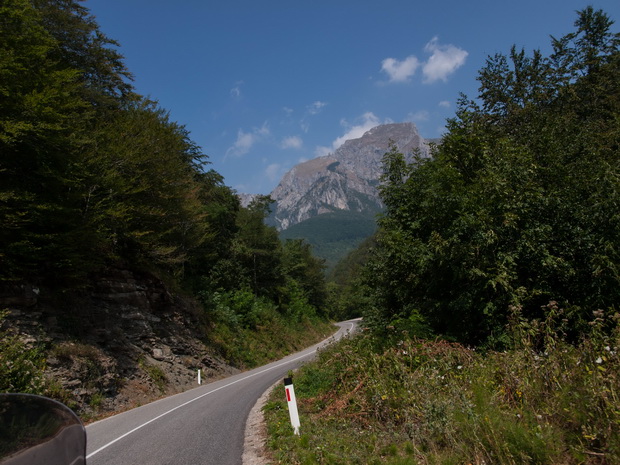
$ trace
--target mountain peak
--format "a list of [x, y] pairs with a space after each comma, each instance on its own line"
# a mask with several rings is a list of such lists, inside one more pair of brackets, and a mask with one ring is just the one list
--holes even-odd
[[382, 172], [382, 158], [389, 149], [390, 142], [394, 142], [398, 148], [409, 160], [415, 150], [420, 150], [424, 155], [428, 154], [428, 144], [419, 134], [415, 124], [407, 122], [379, 125], [364, 133], [360, 138], [348, 140], [332, 153], [297, 165], [286, 174], [271, 195], [276, 202], [274, 215], [277, 228], [282, 230], [314, 216], [339, 210], [361, 212], [369, 212], [373, 215], [383, 207], [376, 188]]
[[405, 122], [403, 123], [393, 123], [378, 125], [365, 132], [362, 137], [345, 141], [342, 147], [375, 144], [382, 144], [386, 141], [392, 140], [396, 141], [401, 140], [409, 140], [415, 136], [420, 137], [416, 126], [410, 122]]

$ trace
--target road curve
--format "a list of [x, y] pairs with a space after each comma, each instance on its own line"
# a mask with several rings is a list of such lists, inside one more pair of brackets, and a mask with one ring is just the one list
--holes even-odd
[[87, 426], [87, 465], [141, 465], [181, 465], [188, 464], [241, 465], [243, 448], [245, 423], [252, 407], [262, 393], [293, 369], [313, 358], [318, 348], [342, 337], [355, 329], [358, 320], [337, 323], [339, 330], [332, 337], [303, 351], [289, 356], [279, 361], [163, 399], [100, 421]]

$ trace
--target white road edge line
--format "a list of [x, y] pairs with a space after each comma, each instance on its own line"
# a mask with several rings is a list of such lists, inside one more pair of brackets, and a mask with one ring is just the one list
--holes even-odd
[[[171, 413], [176, 410], [185, 406], [208, 395], [235, 384], [261, 374], [306, 357], [317, 352], [318, 347], [309, 352], [287, 361], [255, 373], [249, 375], [229, 383], [192, 399], [174, 408], [169, 410], [150, 420], [138, 426], [87, 455], [85, 459], [88, 459], [102, 451], [117, 442], [153, 422]], [[354, 326], [350, 323], [352, 328]], [[349, 330], [346, 332], [350, 332], [350, 328]]]

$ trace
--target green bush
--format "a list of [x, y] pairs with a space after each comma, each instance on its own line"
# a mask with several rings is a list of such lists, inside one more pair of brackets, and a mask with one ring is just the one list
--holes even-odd
[[144, 370], [149, 377], [162, 393], [165, 392], [166, 384], [168, 380], [165, 373], [160, 366], [148, 363], [143, 357], [139, 361], [139, 365], [142, 370]]
[[206, 306], [211, 315], [211, 318], [217, 323], [223, 324], [231, 328], [257, 329], [258, 326], [269, 324], [276, 315], [277, 312], [274, 304], [265, 298], [257, 297], [249, 290], [236, 290], [227, 292], [215, 292], [210, 295], [203, 293], [203, 300], [206, 300]]
[[[44, 376], [45, 360], [43, 352], [40, 348], [27, 345], [23, 343], [19, 336], [8, 330], [0, 330], [0, 392], [8, 392], [38, 394], [44, 394], [46, 387], [46, 381]], [[4, 315], [0, 314], [0, 328]]]
[[207, 331], [207, 338], [209, 343], [217, 348], [225, 359], [240, 367], [252, 367], [268, 362], [319, 341], [333, 332], [333, 325], [317, 317], [314, 308], [307, 301], [301, 292], [291, 297], [290, 291], [286, 291], [288, 303], [279, 307], [265, 297], [256, 297], [250, 290], [236, 290], [238, 291], [206, 293], [201, 294], [211, 324]]

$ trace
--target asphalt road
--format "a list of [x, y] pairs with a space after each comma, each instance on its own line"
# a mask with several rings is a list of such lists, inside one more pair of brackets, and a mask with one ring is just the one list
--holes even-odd
[[279, 361], [163, 399], [103, 420], [87, 426], [87, 465], [130, 465], [183, 465], [188, 464], [241, 465], [243, 449], [245, 424], [250, 410], [260, 396], [271, 386], [288, 373], [313, 357], [317, 348], [354, 330], [357, 322], [353, 320], [336, 324], [340, 327], [336, 334], [327, 340], [296, 354], [291, 355]]

